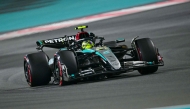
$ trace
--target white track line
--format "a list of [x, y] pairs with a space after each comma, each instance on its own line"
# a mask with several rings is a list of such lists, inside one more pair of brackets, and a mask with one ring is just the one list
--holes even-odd
[[104, 13], [96, 15], [86, 17], [72, 20], [65, 21], [57, 23], [53, 23], [53, 24], [46, 25], [30, 28], [25, 29], [16, 31], [10, 32], [0, 35], [0, 40], [3, 40], [12, 38], [19, 37], [32, 34], [37, 33], [43, 32], [50, 31], [62, 28], [64, 28], [72, 26], [86, 23], [93, 22], [105, 19], [121, 16], [125, 15], [132, 14], [144, 11], [155, 9], [168, 6], [179, 4], [187, 2], [189, 2], [190, 0], [168, 0], [166, 1], [160, 2], [148, 5], [147, 5], [136, 7], [125, 9], [120, 10], [111, 12]]

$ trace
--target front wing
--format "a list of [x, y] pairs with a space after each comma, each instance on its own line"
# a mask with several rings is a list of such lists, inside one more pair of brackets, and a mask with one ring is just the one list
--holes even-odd
[[122, 62], [121, 64], [122, 68], [116, 70], [108, 71], [103, 68], [99, 68], [98, 70], [96, 69], [90, 69], [81, 71], [76, 75], [72, 76], [72, 74], [69, 78], [69, 80], [73, 81], [72, 80], [80, 79], [88, 77], [96, 76], [101, 75], [111, 74], [115, 75], [123, 73], [131, 72], [131, 71], [140, 69], [141, 68], [149, 67], [164, 66], [164, 62], [163, 61], [158, 63], [158, 64], [153, 63], [155, 62], [138, 61], [125, 61], [127, 62]]

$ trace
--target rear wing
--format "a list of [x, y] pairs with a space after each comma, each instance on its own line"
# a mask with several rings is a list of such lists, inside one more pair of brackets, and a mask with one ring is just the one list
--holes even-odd
[[69, 47], [70, 44], [69, 41], [74, 40], [75, 40], [75, 35], [70, 35], [72, 36], [66, 36], [57, 38], [42, 40], [36, 41], [37, 47], [38, 45], [37, 49], [42, 49], [43, 47], [58, 48], [62, 48]]

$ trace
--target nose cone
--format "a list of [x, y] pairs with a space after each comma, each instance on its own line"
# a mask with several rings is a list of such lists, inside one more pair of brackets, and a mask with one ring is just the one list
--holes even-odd
[[113, 68], [117, 70], [121, 68], [121, 64], [120, 63], [116, 57], [117, 56], [112, 55], [110, 56], [106, 56], [106, 57], [108, 61], [111, 65]]

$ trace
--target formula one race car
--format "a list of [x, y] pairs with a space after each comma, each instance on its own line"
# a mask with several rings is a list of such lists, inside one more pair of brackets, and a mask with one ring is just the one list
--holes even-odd
[[[135, 70], [138, 70], [140, 74], [144, 75], [153, 73], [157, 71], [159, 66], [163, 66], [164, 64], [163, 60], [157, 49], [154, 45], [152, 41], [148, 38], [137, 39], [137, 37], [132, 39], [131, 43], [131, 47], [129, 48], [125, 45], [117, 45], [118, 43], [126, 41], [123, 39], [118, 39], [114, 41], [107, 42], [103, 42], [104, 37], [100, 37], [96, 36], [92, 33], [86, 33], [83, 29], [89, 26], [79, 26], [74, 29], [82, 30], [75, 35], [65, 36], [64, 37], [42, 40], [36, 42], [38, 51], [40, 51], [36, 53], [28, 54], [24, 57], [24, 71], [27, 83], [31, 86], [47, 85], [53, 77], [53, 83], [61, 86], [69, 82], [92, 78], [106, 78]], [[48, 47], [55, 48], [59, 49], [50, 60], [49, 56], [43, 51], [43, 47]]]

